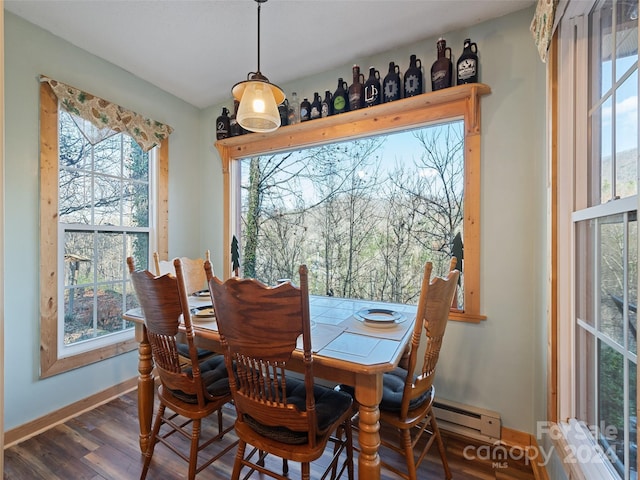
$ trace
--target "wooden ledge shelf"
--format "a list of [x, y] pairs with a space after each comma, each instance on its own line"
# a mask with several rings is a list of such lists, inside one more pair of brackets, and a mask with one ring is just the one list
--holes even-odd
[[272, 133], [252, 133], [216, 141], [215, 145], [223, 157], [241, 158], [254, 155], [307, 147], [325, 143], [367, 136], [378, 133], [386, 133], [450, 119], [454, 116], [465, 117], [466, 135], [480, 134], [480, 97], [491, 93], [490, 87], [480, 83], [473, 83], [449, 88], [353, 111], [282, 127]]

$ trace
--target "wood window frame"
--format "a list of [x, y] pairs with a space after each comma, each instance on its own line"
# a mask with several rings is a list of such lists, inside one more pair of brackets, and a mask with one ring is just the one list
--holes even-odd
[[[464, 311], [452, 310], [449, 319], [477, 323], [487, 318], [481, 313], [480, 296], [480, 255], [481, 131], [480, 98], [491, 93], [490, 87], [480, 83], [457, 86], [367, 108], [280, 128], [274, 132], [262, 134], [255, 133], [219, 140], [215, 144], [222, 159], [224, 224], [223, 229], [223, 240], [225, 245], [231, 245], [233, 231], [231, 209], [234, 204], [231, 173], [235, 161], [251, 156], [316, 146], [351, 139], [396, 132], [451, 120], [464, 119], [464, 155], [465, 171], [463, 228], [465, 239], [464, 264], [465, 285], [464, 294]], [[224, 248], [224, 275], [227, 279], [231, 273], [230, 248]]]
[[[45, 378], [136, 349], [139, 341], [134, 338], [64, 358], [58, 358], [58, 313], [59, 309], [58, 300], [58, 214], [59, 173], [58, 150], [59, 146], [58, 129], [58, 100], [48, 83], [44, 82], [40, 83], [40, 378]], [[166, 256], [168, 251], [168, 139], [164, 139], [159, 148], [157, 175], [158, 179], [157, 200], [157, 239], [158, 251]]]

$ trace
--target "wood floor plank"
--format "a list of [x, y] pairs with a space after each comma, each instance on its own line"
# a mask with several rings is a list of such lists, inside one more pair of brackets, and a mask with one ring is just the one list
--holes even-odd
[[[122, 396], [5, 450], [4, 469], [4, 480], [126, 480], [139, 478], [143, 463], [143, 457], [139, 449], [137, 410], [137, 392], [133, 391]], [[532, 469], [525, 459], [510, 459], [502, 463], [480, 458], [464, 458], [465, 447], [474, 444], [472, 440], [443, 432], [447, 455], [454, 480], [534, 480]], [[149, 480], [181, 480], [186, 477], [187, 464], [163, 445], [157, 444], [148, 476]], [[198, 475], [198, 480], [216, 480], [229, 478], [233, 465], [235, 453], [233, 449]], [[444, 479], [442, 466], [436, 449], [432, 449], [420, 467], [418, 474], [419, 479]], [[237, 439], [234, 432], [230, 432], [219, 442], [214, 442], [210, 449], [217, 451]], [[329, 452], [312, 467], [312, 479], [318, 478], [323, 466], [329, 463]], [[212, 435], [218, 431], [213, 417], [203, 421], [203, 435]], [[231, 425], [236, 415], [233, 406], [229, 405], [224, 408], [224, 423]], [[403, 459], [392, 456], [393, 452], [382, 450], [380, 454], [386, 460], [400, 465]], [[290, 461], [290, 478], [294, 480], [300, 476], [300, 465]], [[266, 463], [277, 470], [283, 465], [280, 459], [271, 456]], [[396, 480], [397, 476], [383, 468], [381, 480]], [[188, 442], [175, 436], [184, 451], [188, 451]], [[395, 434], [383, 428], [380, 433], [386, 438]], [[266, 477], [255, 474], [250, 479], [261, 479]], [[357, 458], [354, 466], [357, 474]]]

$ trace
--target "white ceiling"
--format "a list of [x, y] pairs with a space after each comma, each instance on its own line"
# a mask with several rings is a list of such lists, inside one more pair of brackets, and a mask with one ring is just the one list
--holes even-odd
[[[257, 69], [257, 3], [252, 0], [4, 0], [5, 9], [118, 66], [197, 107], [203, 108], [230, 100], [230, 87]], [[353, 62], [360, 58], [456, 30], [530, 6], [536, 0], [270, 0], [261, 7], [261, 70], [273, 83], [280, 84]]]

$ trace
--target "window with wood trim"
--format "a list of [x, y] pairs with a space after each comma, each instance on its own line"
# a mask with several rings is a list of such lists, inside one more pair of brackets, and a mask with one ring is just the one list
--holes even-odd
[[[125, 261], [128, 255], [136, 257], [138, 266], [146, 267], [150, 260], [150, 252], [158, 243], [156, 226], [158, 216], [166, 220], [167, 213], [158, 211], [155, 199], [167, 199], [166, 165], [168, 158], [168, 140], [163, 140], [160, 146], [145, 153], [129, 135], [106, 129], [98, 130], [79, 117], [60, 108], [57, 98], [48, 83], [41, 83], [41, 274], [41, 377], [46, 377], [135, 349], [133, 326], [122, 319], [122, 312], [135, 305], [136, 300], [128, 278]], [[157, 202], [166, 207], [167, 201]]]
[[[480, 97], [491, 92], [489, 87], [482, 84], [471, 84], [454, 87], [364, 109], [284, 127], [268, 134], [254, 133], [218, 141], [216, 145], [222, 157], [225, 193], [224, 197], [225, 225], [224, 237], [229, 246], [225, 251], [225, 276], [229, 276], [231, 263], [230, 253], [233, 236], [242, 239], [242, 163], [248, 159], [298, 151], [310, 152], [315, 147], [336, 148], [343, 142], [356, 139], [369, 140], [382, 135], [462, 120], [461, 137], [463, 167], [464, 171], [462, 201], [464, 208], [461, 230], [464, 236], [464, 290], [459, 303], [462, 309], [452, 309], [450, 319], [477, 322], [485, 318], [480, 307]], [[450, 253], [451, 239], [443, 242]], [[309, 168], [316, 168], [313, 158], [309, 160]]]

